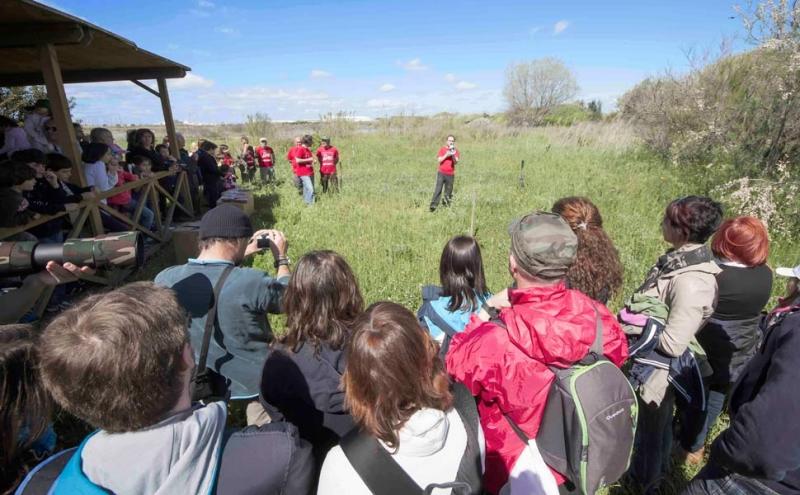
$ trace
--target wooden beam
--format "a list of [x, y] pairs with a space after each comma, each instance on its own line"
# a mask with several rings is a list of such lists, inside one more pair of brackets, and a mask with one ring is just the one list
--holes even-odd
[[160, 96], [159, 92], [153, 89], [149, 86], [139, 81], [134, 79], [135, 80], [131, 80], [131, 82], [143, 89], [149, 92], [155, 96], [159, 98], [160, 98]]
[[[186, 69], [179, 66], [161, 67], [125, 68], [104, 69], [67, 70], [62, 73], [62, 79], [64, 83], [75, 83], [121, 81], [154, 79], [161, 78], [181, 78], [186, 76]], [[0, 67], [0, 86], [18, 86], [39, 85], [45, 83], [42, 74], [36, 72], [14, 73], [4, 73]]]
[[37, 47], [44, 43], [57, 45], [68, 44], [87, 44], [91, 39], [91, 31], [83, 28], [79, 23], [0, 23], [0, 48], [32, 48]]
[[[69, 112], [69, 103], [65, 93], [63, 81], [55, 47], [51, 44], [45, 44], [40, 47], [40, 60], [43, 78], [45, 82], [53, 120], [58, 130], [58, 142], [65, 154], [73, 162], [73, 180], [77, 180], [80, 186], [86, 187], [87, 183], [83, 171], [81, 152], [77, 141]], [[99, 235], [104, 233], [99, 210], [94, 210], [90, 218], [93, 234]]]
[[172, 156], [176, 158], [180, 158], [180, 155], [176, 135], [176, 130], [172, 112], [166, 80], [163, 78], [158, 78], [157, 81], [160, 97], [163, 115], [166, 129], [169, 140], [169, 148]]

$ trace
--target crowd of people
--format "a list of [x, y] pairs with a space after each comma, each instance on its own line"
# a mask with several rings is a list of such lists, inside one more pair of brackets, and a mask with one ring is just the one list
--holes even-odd
[[[241, 139], [241, 151], [234, 157], [226, 144], [218, 146], [210, 140], [200, 140], [187, 151], [185, 138], [180, 133], [176, 134], [178, 156], [171, 156], [168, 137], [158, 142], [152, 130], [146, 128], [134, 129], [127, 133], [127, 148], [123, 149], [116, 143], [112, 132], [105, 128], [92, 128], [87, 138], [79, 124], [75, 124], [75, 132], [81, 152], [82, 168], [86, 181], [85, 188], [76, 184], [77, 179], [72, 176], [72, 163], [58, 144], [58, 130], [51, 119], [48, 100], [38, 100], [25, 115], [23, 126], [10, 117], [0, 116], [0, 128], [4, 137], [0, 149], [0, 227], [11, 228], [24, 226], [42, 216], [67, 212], [63, 216], [38, 225], [16, 235], [12, 240], [37, 240], [55, 243], [61, 242], [77, 216], [76, 210], [82, 201], [134, 181], [151, 177], [154, 173], [170, 171], [158, 181], [167, 192], [175, 192], [178, 172], [186, 172], [190, 194], [194, 205], [199, 208], [202, 196], [208, 209], [215, 207], [223, 192], [236, 187], [236, 182], [255, 183], [257, 174], [263, 184], [275, 183], [275, 153], [265, 137], [260, 138], [258, 147], [253, 148], [245, 135]], [[306, 135], [295, 139], [287, 154], [298, 190], [307, 204], [313, 204], [315, 199], [314, 162], [316, 161], [323, 193], [339, 191], [337, 169], [339, 153], [328, 137], [322, 137], [318, 149], [312, 153], [313, 137]], [[144, 186], [105, 197], [100, 201], [131, 220], [139, 209], [138, 225], [152, 232], [156, 224], [155, 209], [151, 198], [141, 197]], [[107, 232], [131, 231], [132, 226], [101, 209], [102, 224]], [[166, 214], [162, 197], [159, 205], [162, 216]], [[179, 210], [174, 217], [183, 219]]]
[[[636, 493], [659, 493], [674, 463], [707, 464], [685, 489], [684, 494], [800, 494], [800, 422], [796, 418], [800, 397], [792, 391], [800, 375], [794, 359], [800, 348], [800, 267], [776, 269], [775, 274], [788, 279], [787, 294], [766, 312], [774, 272], [766, 264], [770, 244], [763, 224], [753, 216], [724, 219], [721, 205], [708, 197], [688, 196], [667, 204], [661, 226], [668, 250], [659, 257], [616, 315], [605, 305], [622, 291], [622, 263], [596, 206], [586, 197], [561, 198], [549, 212], [533, 211], [510, 224], [508, 250], [509, 287], [493, 291], [487, 284], [480, 244], [473, 236], [455, 236], [443, 246], [438, 284], [424, 287], [417, 314], [397, 303], [364, 301], [356, 274], [343, 256], [330, 250], [304, 253], [292, 268], [286, 236], [277, 230], [254, 230], [246, 213], [225, 203], [208, 210], [200, 222], [199, 256], [160, 272], [153, 282], [137, 282], [84, 299], [52, 320], [40, 334], [21, 324], [0, 328], [0, 406], [3, 490], [19, 493], [392, 493], [546, 494], [587, 493], [584, 470], [557, 469], [543, 457], [545, 437], [560, 429], [548, 416], [554, 383], [590, 360], [623, 369], [635, 397], [630, 408], [605, 411], [600, 421], [626, 421], [635, 427], [635, 438], [591, 437], [582, 455], [590, 470], [598, 461], [591, 452], [612, 451], [629, 470], [620, 481]], [[55, 453], [52, 410], [57, 406], [96, 429], [76, 447]], [[309, 141], [302, 137], [292, 156], [303, 193], [308, 198]], [[274, 276], [242, 265], [244, 259], [266, 250], [274, 257]], [[730, 422], [704, 453], [709, 430], [726, 407]], [[276, 337], [268, 314], [285, 314], [285, 332]], [[229, 410], [243, 410], [247, 427], [230, 427]], [[51, 266], [44, 278], [73, 279]], [[207, 142], [199, 147], [212, 158], [215, 147]]]

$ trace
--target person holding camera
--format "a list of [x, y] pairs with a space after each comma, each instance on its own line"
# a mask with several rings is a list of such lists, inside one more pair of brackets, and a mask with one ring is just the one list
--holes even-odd
[[448, 135], [445, 145], [441, 147], [438, 153], [438, 170], [435, 191], [430, 204], [430, 211], [433, 212], [438, 206], [443, 188], [444, 190], [444, 197], [441, 202], [447, 207], [450, 203], [452, 195], [455, 171], [455, 167], [460, 159], [460, 153], [455, 146], [455, 137], [452, 135]]
[[[266, 313], [278, 314], [282, 312], [282, 299], [290, 276], [287, 242], [283, 234], [276, 230], [260, 230], [254, 233], [250, 219], [242, 210], [232, 205], [223, 204], [208, 211], [201, 220], [199, 232], [199, 255], [184, 265], [169, 267], [157, 275], [154, 281], [159, 285], [172, 288], [191, 318], [190, 329], [191, 344], [197, 361], [202, 347], [207, 317], [212, 306], [216, 304], [216, 319], [208, 351], [207, 366], [230, 381], [231, 399], [247, 401], [247, 424], [263, 424], [270, 420], [257, 398], [260, 390], [261, 373], [273, 336]], [[240, 266], [245, 257], [270, 249], [275, 261], [276, 274], [273, 278], [260, 270]], [[218, 300], [213, 297], [216, 291], [219, 295]]]

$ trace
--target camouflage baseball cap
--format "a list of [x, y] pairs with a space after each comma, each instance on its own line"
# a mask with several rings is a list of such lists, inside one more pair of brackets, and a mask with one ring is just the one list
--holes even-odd
[[520, 268], [534, 277], [545, 279], [552, 279], [563, 278], [574, 261], [576, 256], [578, 241], [576, 235], [560, 215], [547, 212], [533, 212], [513, 222], [509, 228], [509, 233], [511, 237], [511, 252]]

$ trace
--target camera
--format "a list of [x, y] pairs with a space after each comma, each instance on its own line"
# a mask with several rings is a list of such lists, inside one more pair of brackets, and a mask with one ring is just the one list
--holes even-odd
[[87, 266], [95, 268], [141, 266], [144, 260], [143, 240], [137, 231], [129, 231], [103, 235], [92, 238], [70, 239], [61, 244], [47, 244], [36, 241], [0, 242], [0, 276], [34, 273], [44, 268], [49, 261], [60, 263], [70, 262], [79, 266]]
[[455, 152], [455, 146], [454, 144], [450, 144], [448, 147], [449, 151], [451, 152]]
[[259, 249], [263, 249], [268, 248], [271, 246], [272, 242], [267, 236], [268, 235], [261, 235], [257, 240], [257, 246]]

